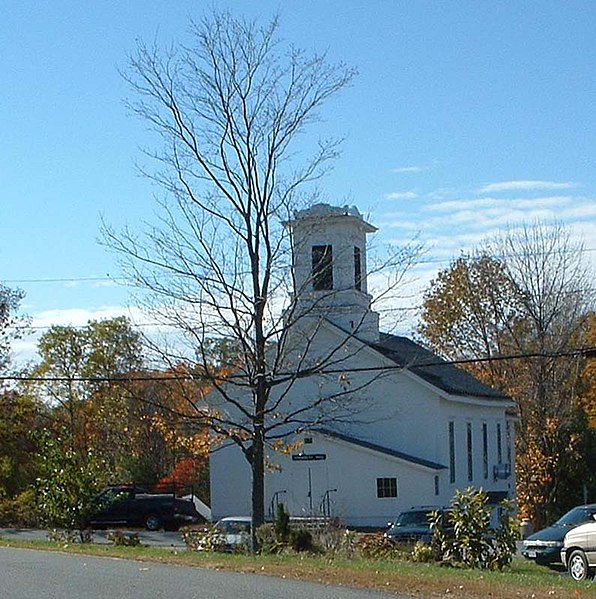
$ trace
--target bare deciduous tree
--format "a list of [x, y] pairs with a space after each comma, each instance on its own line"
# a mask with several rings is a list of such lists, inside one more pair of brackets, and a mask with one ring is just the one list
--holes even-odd
[[[264, 28], [224, 13], [191, 25], [191, 44], [166, 52], [140, 44], [125, 75], [137, 97], [131, 109], [152, 126], [164, 143], [161, 151], [149, 154], [162, 168], [146, 173], [167, 192], [161, 202], [164, 213], [161, 222], [140, 239], [130, 232], [118, 233], [107, 230], [107, 244], [122, 255], [128, 274], [142, 290], [149, 292], [152, 311], [185, 335], [191, 346], [195, 373], [208, 381], [227, 407], [204, 414], [213, 430], [236, 443], [250, 463], [252, 474], [252, 501], [253, 531], [264, 519], [264, 468], [266, 444], [319, 418], [337, 416], [337, 406], [348, 392], [345, 388], [333, 396], [315, 397], [307, 407], [283, 405], [293, 382], [346, 358], [337, 347], [315, 363], [306, 359], [309, 344], [289, 372], [287, 333], [305, 315], [292, 304], [281, 309], [289, 293], [300, 294], [293, 285], [291, 221], [297, 209], [309, 204], [301, 191], [322, 176], [339, 149], [337, 140], [319, 140], [312, 151], [302, 133], [316, 120], [321, 106], [350, 83], [355, 72], [342, 64], [330, 64], [324, 55], [310, 55], [280, 43], [277, 19]], [[221, 338], [229, 340], [234, 359], [228, 364], [213, 360], [212, 341]], [[171, 363], [189, 362], [189, 355], [180, 349], [159, 347], [162, 357]], [[398, 266], [409, 265], [417, 246], [398, 256]]]

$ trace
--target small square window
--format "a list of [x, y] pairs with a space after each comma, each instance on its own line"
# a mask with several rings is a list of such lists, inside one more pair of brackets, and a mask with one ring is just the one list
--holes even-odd
[[377, 498], [397, 498], [397, 479], [394, 477], [387, 477], [385, 478], [377, 478]]

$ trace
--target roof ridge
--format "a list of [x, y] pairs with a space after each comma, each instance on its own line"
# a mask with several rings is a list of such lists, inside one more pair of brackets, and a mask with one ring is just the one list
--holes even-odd
[[312, 432], [318, 432], [324, 435], [334, 437], [352, 444], [356, 445], [394, 457], [435, 470], [441, 470], [446, 469], [446, 466], [426, 459], [413, 456], [404, 452], [383, 446], [372, 442], [366, 441], [356, 437], [330, 429], [324, 428], [314, 428]]

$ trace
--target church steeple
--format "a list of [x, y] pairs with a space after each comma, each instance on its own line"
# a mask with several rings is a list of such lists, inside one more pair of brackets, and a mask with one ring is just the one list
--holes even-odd
[[375, 227], [366, 222], [355, 207], [335, 207], [325, 204], [317, 204], [296, 214], [288, 224], [292, 231], [294, 288], [294, 306], [298, 313], [323, 316], [344, 330], [366, 341], [377, 342], [379, 338], [378, 314], [371, 310], [371, 297], [368, 293], [368, 284], [366, 262], [366, 235], [376, 231]]

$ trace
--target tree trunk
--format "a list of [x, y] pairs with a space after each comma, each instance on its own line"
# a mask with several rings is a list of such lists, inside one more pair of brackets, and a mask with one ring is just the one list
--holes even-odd
[[251, 549], [252, 553], [256, 553], [258, 549], [258, 542], [256, 534], [257, 530], [264, 522], [265, 507], [264, 504], [264, 441], [262, 424], [256, 424], [253, 442], [251, 467], [252, 473], [252, 504]]

